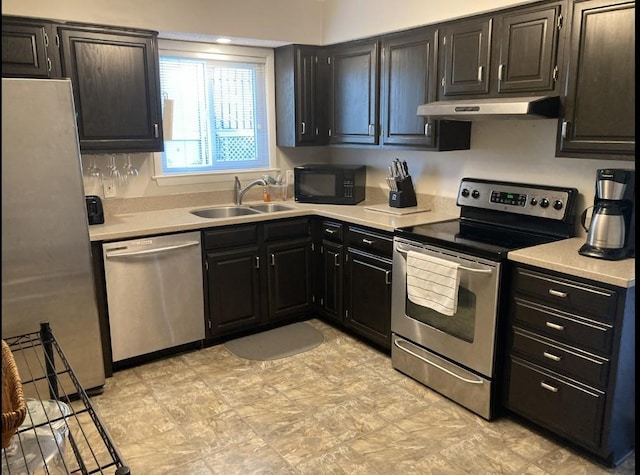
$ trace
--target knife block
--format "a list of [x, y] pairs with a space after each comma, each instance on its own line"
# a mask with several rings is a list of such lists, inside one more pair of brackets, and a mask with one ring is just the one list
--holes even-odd
[[389, 206], [396, 208], [403, 208], [417, 205], [417, 200], [411, 177], [409, 176], [401, 180], [396, 180], [397, 187], [398, 191], [390, 191], [389, 196]]

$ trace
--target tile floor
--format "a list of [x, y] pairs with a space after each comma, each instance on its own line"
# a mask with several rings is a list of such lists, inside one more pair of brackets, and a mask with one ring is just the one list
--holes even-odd
[[635, 473], [635, 453], [614, 471], [594, 464], [577, 453], [507, 418], [488, 422], [394, 370], [389, 357], [319, 320], [311, 319], [310, 323], [324, 332], [325, 342], [313, 350], [287, 358], [263, 362], [240, 359], [219, 345], [117, 372], [107, 382], [103, 394], [91, 399], [133, 475], [166, 474], [399, 474], [572, 474]]

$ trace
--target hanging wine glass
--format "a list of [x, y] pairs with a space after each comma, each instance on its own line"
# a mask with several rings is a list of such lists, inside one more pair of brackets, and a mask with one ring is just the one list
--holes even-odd
[[131, 160], [131, 154], [125, 154], [125, 164], [122, 171], [123, 176], [126, 182], [132, 181], [139, 173], [136, 167], [132, 165]]
[[103, 178], [103, 174], [101, 170], [96, 163], [95, 156], [91, 156], [90, 163], [85, 172], [86, 182], [85, 180], [86, 190], [86, 194], [97, 195], [101, 195], [102, 191]]
[[113, 180], [116, 186], [123, 183], [123, 176], [121, 172], [117, 167], [116, 160], [116, 155], [112, 153], [109, 157], [109, 161], [108, 170], [109, 175]]

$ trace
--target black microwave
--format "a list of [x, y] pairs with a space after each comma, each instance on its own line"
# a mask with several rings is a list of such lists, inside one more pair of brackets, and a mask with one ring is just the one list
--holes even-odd
[[341, 204], [354, 205], [364, 200], [366, 184], [366, 165], [339, 165], [317, 164], [308, 164], [294, 168], [294, 191], [295, 201], [306, 203]]

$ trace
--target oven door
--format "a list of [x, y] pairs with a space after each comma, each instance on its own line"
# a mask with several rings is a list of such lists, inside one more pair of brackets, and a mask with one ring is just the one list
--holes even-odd
[[[498, 285], [501, 268], [500, 263], [396, 237], [394, 241], [392, 301], [392, 332], [452, 361], [487, 377], [491, 378], [493, 374], [498, 303]], [[415, 304], [407, 298], [407, 251], [414, 251], [433, 256], [460, 264], [460, 282], [458, 290], [458, 304], [456, 313], [451, 317], [426, 307]]]

